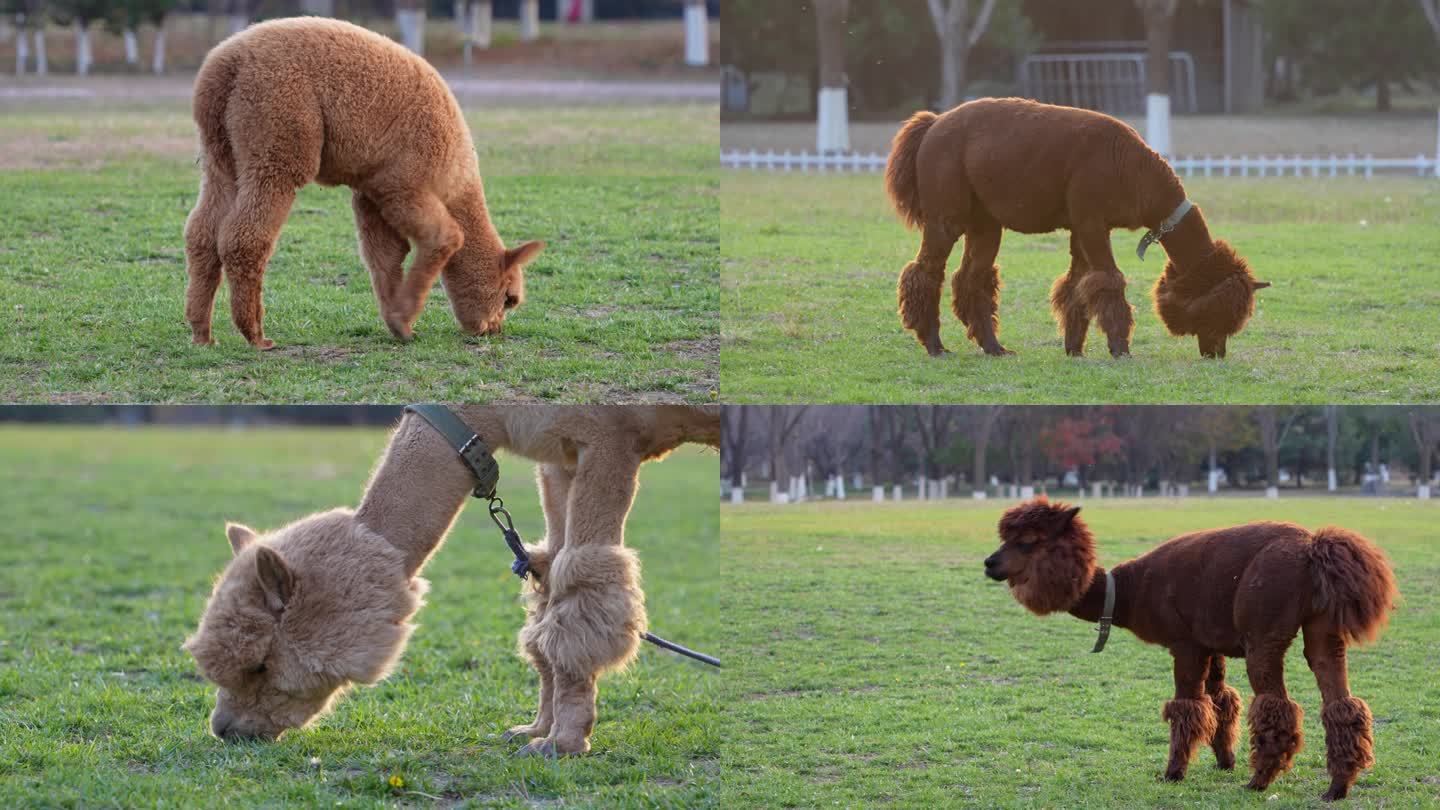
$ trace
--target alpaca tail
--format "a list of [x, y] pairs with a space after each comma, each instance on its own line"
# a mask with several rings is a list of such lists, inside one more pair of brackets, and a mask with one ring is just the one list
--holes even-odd
[[898, 215], [910, 227], [919, 227], [924, 219], [920, 208], [917, 171], [916, 166], [918, 150], [927, 132], [938, 116], [930, 111], [918, 111], [909, 118], [892, 140], [890, 155], [887, 163], [885, 181], [887, 192]]
[[234, 87], [238, 66], [224, 42], [213, 50], [203, 64], [196, 78], [193, 93], [193, 116], [198, 128], [201, 145], [200, 163], [205, 171], [218, 173], [225, 178], [235, 178], [235, 165], [225, 121], [229, 99]]
[[1346, 643], [1362, 643], [1374, 640], [1386, 624], [1399, 594], [1391, 567], [1383, 552], [1359, 534], [1337, 527], [1326, 527], [1316, 533], [1308, 550], [1315, 591], [1314, 606], [1325, 613]]

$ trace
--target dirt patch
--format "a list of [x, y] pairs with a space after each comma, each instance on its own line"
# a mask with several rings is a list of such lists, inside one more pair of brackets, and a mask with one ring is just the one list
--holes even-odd
[[[158, 133], [126, 136], [98, 128], [82, 135], [58, 139], [39, 133], [0, 133], [0, 170], [55, 169], [59, 168], [93, 170], [101, 168], [114, 161], [142, 156], [174, 159], [176, 155], [194, 155], [197, 147], [193, 136], [180, 136]], [[92, 213], [105, 216], [112, 212], [101, 209], [92, 209]]]
[[661, 346], [662, 350], [688, 360], [699, 360], [707, 362], [718, 362], [719, 355], [720, 339], [718, 334], [710, 337], [693, 340], [672, 341]]
[[275, 349], [267, 353], [275, 356], [292, 357], [307, 360], [329, 363], [334, 363], [346, 361], [357, 354], [356, 350], [344, 348], [325, 346], [288, 346]]

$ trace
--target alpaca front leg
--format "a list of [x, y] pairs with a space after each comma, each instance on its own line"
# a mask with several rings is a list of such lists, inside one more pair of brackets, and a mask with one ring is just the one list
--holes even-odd
[[1169, 757], [1164, 777], [1168, 781], [1179, 781], [1184, 778], [1190, 762], [1201, 743], [1213, 739], [1217, 724], [1215, 708], [1208, 695], [1203, 691], [1208, 657], [1202, 654], [1176, 653], [1174, 657], [1175, 698], [1167, 702], [1162, 711], [1162, 716], [1171, 726]]
[[1084, 300], [1079, 293], [1078, 284], [1088, 270], [1083, 253], [1073, 232], [1070, 239], [1071, 265], [1067, 273], [1056, 280], [1051, 289], [1051, 299], [1052, 311], [1063, 332], [1066, 355], [1076, 357], [1083, 356], [1090, 323], [1090, 317]]
[[382, 313], [385, 321], [396, 338], [406, 342], [413, 337], [412, 329], [436, 280], [450, 259], [463, 245], [464, 233], [440, 200], [432, 195], [423, 194], [415, 196], [385, 199], [380, 205], [385, 219], [402, 236], [415, 243], [416, 253], [406, 276], [395, 288], [391, 307]]
[[1078, 285], [1080, 296], [1084, 301], [1088, 312], [1094, 317], [1106, 335], [1108, 347], [1112, 357], [1128, 356], [1134, 326], [1133, 309], [1128, 303], [1124, 294], [1127, 282], [1115, 262], [1111, 248], [1108, 228], [1076, 229], [1073, 233], [1075, 241], [1083, 253], [1090, 270]]
[[989, 356], [1013, 355], [998, 340], [999, 325], [998, 312], [1000, 287], [999, 268], [994, 263], [999, 250], [1002, 233], [1000, 225], [992, 220], [980, 220], [973, 223], [967, 234], [961, 268], [952, 279], [952, 309], [957, 318], [967, 326], [967, 336]]
[[553, 724], [555, 687], [553, 670], [537, 650], [530, 650], [529, 655], [532, 666], [540, 676], [539, 705], [535, 719], [532, 723], [513, 726], [502, 734], [502, 740], [507, 741], [514, 739], [542, 739], [549, 736]]

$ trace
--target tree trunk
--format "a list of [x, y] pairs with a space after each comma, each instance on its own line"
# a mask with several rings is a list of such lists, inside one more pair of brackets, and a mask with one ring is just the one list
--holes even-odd
[[25, 75], [27, 62], [29, 57], [29, 44], [28, 35], [22, 22], [16, 29], [16, 76]]
[[1278, 487], [1278, 430], [1275, 409], [1270, 406], [1261, 406], [1257, 411], [1263, 453], [1265, 460], [1267, 486], [1273, 489]]
[[159, 75], [163, 74], [165, 70], [166, 52], [165, 54], [166, 36], [165, 20], [161, 20], [157, 25], [157, 31], [154, 46], [154, 52], [152, 62], [152, 69], [154, 74]]
[[939, 106], [942, 110], [947, 110], [961, 103], [966, 79], [965, 75], [969, 46], [963, 33], [952, 29], [940, 33], [941, 57], [941, 94]]
[[46, 52], [44, 33], [44, 25], [42, 20], [40, 25], [36, 28], [33, 34], [36, 69], [36, 74], [43, 76], [48, 74], [48, 60]]
[[122, 33], [126, 64], [131, 66], [138, 65], [139, 59], [138, 37], [134, 28], [126, 27]]
[[73, 24], [76, 41], [76, 75], [81, 76], [87, 76], [92, 62], [88, 21], [77, 17]]
[[522, 0], [520, 12], [520, 40], [525, 41], [533, 41], [539, 38], [540, 32], [539, 0]]
[[1174, 16], [1178, 0], [1136, 0], [1140, 7], [1146, 30], [1147, 53], [1146, 68], [1147, 91], [1146, 106], [1146, 139], [1151, 148], [1163, 155], [1171, 153], [1170, 126], [1170, 101], [1169, 48]]
[[986, 457], [991, 436], [1003, 406], [985, 406], [985, 411], [977, 427], [973, 460], [974, 490], [984, 492], [988, 484], [986, 476]]
[[334, 17], [334, 0], [301, 0], [300, 9], [303, 14], [312, 16], [329, 17]]
[[1325, 408], [1325, 414], [1327, 426], [1327, 483], [1328, 491], [1335, 492], [1338, 486], [1336, 460], [1336, 448], [1338, 436], [1338, 406], [1328, 404]]
[[704, 66], [709, 64], [709, 48], [708, 13], [706, 0], [687, 0], [684, 13], [685, 29], [685, 64], [693, 66]]
[[423, 56], [425, 23], [426, 15], [424, 3], [419, 0], [397, 0], [395, 12], [396, 23], [400, 33], [402, 44], [414, 53]]
[[849, 151], [850, 147], [848, 133], [848, 82], [845, 70], [845, 27], [849, 0], [818, 0], [815, 4], [818, 53], [817, 128], [817, 150], [823, 154]]
[[1376, 79], [1376, 108], [1378, 112], [1389, 112], [1392, 108], [1391, 84], [1383, 70]]

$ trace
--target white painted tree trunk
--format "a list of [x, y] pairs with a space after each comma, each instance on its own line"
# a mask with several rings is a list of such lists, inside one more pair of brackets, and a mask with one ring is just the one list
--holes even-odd
[[852, 474], [852, 488], [858, 490], [863, 487], [863, 477], [861, 473], [857, 472]]
[[776, 497], [775, 503], [783, 505], [791, 503], [791, 499], [788, 493], [779, 493]]
[[1167, 158], [1171, 155], [1171, 137], [1170, 100], [1168, 94], [1149, 93], [1146, 98], [1146, 139], [1150, 147]]
[[897, 502], [903, 501], [903, 487], [897, 484], [893, 486], [893, 492], [892, 499]]
[[228, 16], [229, 33], [233, 35], [242, 31], [249, 25], [249, 15], [241, 13], [235, 13]]
[[1279, 489], [1275, 486], [1266, 487], [1265, 496], [1268, 499], [1279, 499]]
[[1207, 484], [1207, 489], [1210, 494], [1214, 494], [1218, 491], [1219, 471], [1218, 469], [1212, 468], [1209, 472]]
[[872, 501], [877, 502], [883, 502], [885, 499], [884, 487], [876, 485], [872, 489]]
[[685, 61], [688, 66], [704, 66], [709, 64], [708, 35], [708, 11], [705, 0], [687, 0], [684, 12], [685, 30]]
[[29, 43], [26, 31], [22, 28], [17, 29], [16, 50], [16, 70], [15, 72], [17, 76], [25, 74], [29, 57]]
[[741, 504], [744, 500], [744, 492], [742, 488], [738, 487], [732, 487], [730, 493], [730, 500], [732, 504]]
[[525, 41], [532, 41], [539, 38], [540, 32], [539, 0], [522, 0], [520, 12], [520, 40]]
[[769, 484], [769, 499], [771, 503], [779, 503], [779, 490], [778, 481], [772, 480]]
[[139, 56], [138, 39], [135, 30], [131, 28], [125, 28], [122, 34], [125, 54], [125, 60], [127, 65], [138, 65], [139, 61]]
[[939, 497], [942, 501], [948, 498], [948, 494], [949, 478], [942, 479], [939, 483]]
[[1033, 486], [1027, 486], [1029, 485], [1021, 487], [1020, 492], [1020, 498], [1023, 500], [1028, 500], [1035, 497], [1035, 490]]
[[159, 75], [165, 73], [166, 53], [165, 49], [166, 43], [166, 28], [163, 20], [159, 25], [157, 30], [152, 61], [152, 70], [154, 74]]
[[1420, 484], [1417, 489], [1417, 497], [1420, 499], [1431, 499], [1431, 488], [1429, 484]]
[[977, 488], [972, 491], [972, 499], [977, 500], [986, 500], [988, 497], [988, 493], [982, 488]]
[[843, 474], [836, 476], [836, 498], [842, 501], [846, 499], [846, 494], [845, 483]]
[[1189, 498], [1189, 484], [1181, 484], [1178, 488], [1178, 497], [1183, 498]]
[[822, 154], [850, 151], [850, 142], [848, 132], [848, 110], [847, 89], [842, 87], [820, 89], [817, 99], [818, 118], [817, 123], [817, 150]]
[[88, 25], [80, 19], [76, 19], [73, 24], [76, 40], [76, 74], [80, 76], [88, 76], [92, 60]]
[[493, 4], [491, 0], [481, 0], [470, 3], [470, 10], [468, 15], [469, 29], [469, 37], [475, 46], [482, 49], [487, 49], [491, 46], [493, 37]]
[[825, 484], [825, 490], [824, 497], [834, 497], [835, 491], [835, 486], [834, 477], [833, 475], [827, 476]]
[[1007, 490], [1008, 498], [1013, 500], [1018, 498], [1018, 487], [1013, 484], [1009, 484]]
[[426, 15], [424, 9], [396, 9], [395, 14], [397, 26], [400, 31], [402, 44], [417, 55], [423, 55], [424, 37], [424, 31]]
[[1327, 487], [1329, 492], [1334, 492], [1338, 489], [1337, 472], [1335, 469], [1331, 468], [1327, 470]]
[[36, 71], [36, 75], [48, 75], [48, 61], [46, 51], [43, 24], [33, 32]]
[[1099, 482], [1092, 482], [1092, 496], [1097, 499], [1102, 498], [1102, 484]]

